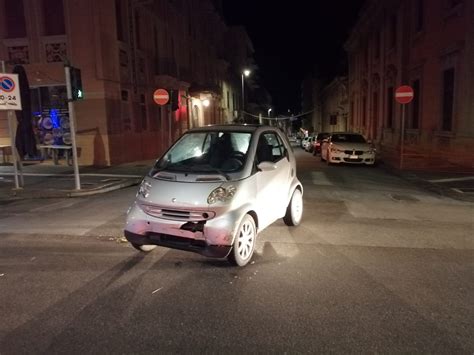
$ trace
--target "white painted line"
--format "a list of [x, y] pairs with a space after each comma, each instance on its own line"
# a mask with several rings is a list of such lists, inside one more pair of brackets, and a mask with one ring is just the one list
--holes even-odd
[[313, 184], [315, 185], [330, 186], [334, 184], [326, 177], [325, 173], [321, 172], [311, 172], [312, 180]]
[[474, 176], [470, 176], [468, 177], [454, 178], [438, 179], [428, 180], [429, 182], [436, 183], [448, 182], [465, 181], [474, 180]]
[[398, 98], [403, 97], [412, 97], [413, 95], [413, 93], [396, 93], [396, 97]]

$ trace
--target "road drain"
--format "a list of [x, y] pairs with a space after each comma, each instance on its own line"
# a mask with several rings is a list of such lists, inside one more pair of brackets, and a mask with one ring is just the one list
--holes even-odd
[[413, 197], [408, 195], [390, 194], [390, 197], [395, 200], [398, 201], [415, 202], [419, 201], [419, 200]]

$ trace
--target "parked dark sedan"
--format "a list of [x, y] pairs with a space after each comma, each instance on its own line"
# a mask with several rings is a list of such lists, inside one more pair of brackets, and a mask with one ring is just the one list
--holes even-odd
[[315, 156], [321, 153], [321, 145], [323, 140], [329, 137], [330, 133], [326, 132], [322, 132], [317, 134], [313, 142], [313, 147], [312, 151]]

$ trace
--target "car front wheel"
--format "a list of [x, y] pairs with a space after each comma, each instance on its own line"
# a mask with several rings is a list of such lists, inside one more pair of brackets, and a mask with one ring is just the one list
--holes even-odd
[[233, 247], [227, 259], [233, 264], [239, 266], [245, 266], [250, 260], [253, 254], [255, 247], [257, 232], [254, 219], [250, 215], [246, 214], [241, 222], [234, 239]]
[[302, 218], [303, 208], [303, 204], [302, 193], [299, 189], [295, 189], [293, 193], [292, 197], [287, 208], [286, 214], [283, 219], [286, 225], [291, 226], [296, 226], [300, 224]]

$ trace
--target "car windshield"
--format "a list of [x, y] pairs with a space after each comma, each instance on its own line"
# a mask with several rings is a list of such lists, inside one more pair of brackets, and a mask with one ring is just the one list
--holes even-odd
[[339, 142], [344, 143], [342, 142], [353, 143], [366, 143], [366, 142], [365, 138], [361, 135], [357, 134], [333, 134], [331, 138], [331, 142]]
[[217, 173], [225, 175], [229, 173], [241, 171], [246, 162], [248, 150], [252, 134], [247, 132], [219, 131], [201, 131], [197, 132], [190, 132], [183, 135], [155, 165], [149, 176], [153, 176], [160, 171], [165, 171], [195, 173], [205, 174], [206, 173], [213, 174]]

